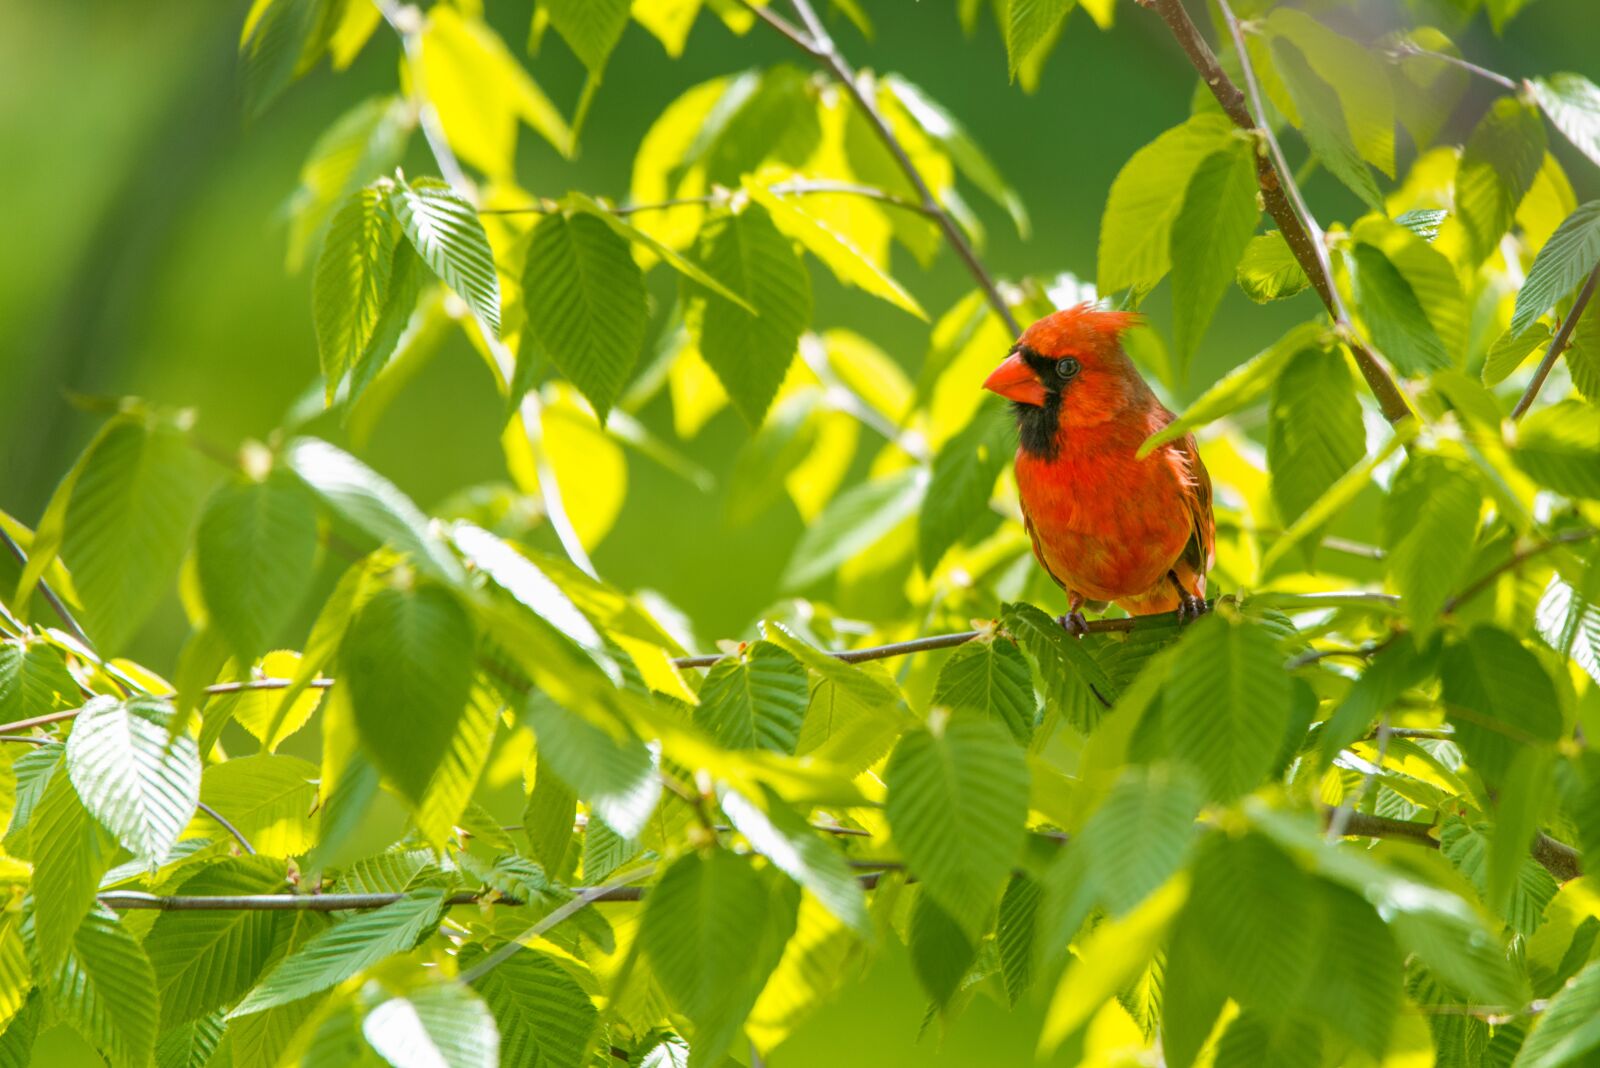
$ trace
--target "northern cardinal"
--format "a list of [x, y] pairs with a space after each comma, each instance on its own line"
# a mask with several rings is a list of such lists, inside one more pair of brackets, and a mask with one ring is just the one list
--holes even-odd
[[1011, 400], [1020, 433], [1015, 470], [1024, 520], [1037, 560], [1069, 597], [1070, 613], [1060, 621], [1069, 632], [1079, 636], [1087, 630], [1082, 608], [1086, 602], [1114, 602], [1133, 615], [1178, 611], [1181, 622], [1205, 613], [1206, 572], [1213, 563], [1215, 535], [1210, 481], [1192, 434], [1160, 446], [1143, 459], [1136, 458], [1140, 444], [1175, 418], [1158, 400], [1123, 350], [1118, 335], [1139, 320], [1137, 314], [1096, 310], [1085, 304], [1046, 316], [1028, 328], [983, 387]]

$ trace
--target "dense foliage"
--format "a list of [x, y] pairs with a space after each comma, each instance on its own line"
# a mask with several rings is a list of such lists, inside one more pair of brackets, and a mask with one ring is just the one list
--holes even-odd
[[[1021, 200], [946, 107], [903, 77], [856, 72], [845, 57], [872, 27], [858, 0], [833, 0], [826, 26], [807, 0], [537, 0], [530, 45], [571, 49], [590, 74], [573, 116], [562, 113], [471, 0], [404, 8], [384, 0], [255, 0], [240, 37], [245, 112], [257, 117], [323, 60], [341, 70], [379, 33], [403, 42], [398, 89], [342, 114], [311, 149], [289, 207], [289, 262], [306, 267], [323, 379], [267, 441], [207, 441], [188, 412], [118, 401], [32, 530], [4, 513], [0, 665], [0, 878], [12, 892], [0, 925], [0, 1064], [27, 1064], [36, 1034], [65, 1022], [119, 1068], [228, 1066], [781, 1065], [793, 1031], [903, 945], [928, 1003], [925, 1043], [978, 999], [1043, 1008], [1038, 1057], [1058, 1064], [1279, 1065], [1568, 1065], [1600, 1057], [1600, 893], [1579, 871], [1600, 837], [1600, 533], [1600, 201], [1577, 204], [1554, 143], [1600, 167], [1600, 87], [1569, 72], [1514, 82], [1466, 63], [1439, 28], [1345, 24], [1337, 3], [1248, 1], [1213, 6], [1219, 61], [1175, 0], [1116, 12], [1164, 24], [1198, 72], [1191, 115], [1131, 157], [1104, 201], [1097, 276], [991, 280], [970, 198], [988, 198], [1027, 230]], [[1195, 429], [1217, 491], [1217, 600], [1209, 617], [1110, 619], [1071, 639], [1017, 515], [1009, 415], [977, 385], [1027, 321], [1097, 294], [1133, 308], [1170, 276], [1173, 332], [1139, 326], [1125, 344], [1153, 383], [1179, 383], [1229, 286], [1303, 320], [1206, 390], [1158, 441]], [[785, 571], [786, 597], [745, 640], [701, 650], [660, 595], [615, 589], [589, 561], [625, 503], [630, 456], [700, 485], [708, 475], [639, 412], [665, 399], [682, 441], [729, 405], [750, 427], [726, 495], [734, 524], [787, 496], [809, 525]], [[512, 162], [521, 125], [570, 155], [614, 46], [633, 20], [676, 56], [697, 17], [791, 38], [796, 62], [714, 79], [667, 103], [636, 150], [629, 201], [525, 191]], [[355, 453], [443, 336], [464, 331], [503, 397], [505, 483], [465, 488], [430, 516]], [[839, 283], [931, 324], [915, 377], [861, 336], [813, 321], [813, 287]], [[953, 15], [969, 30], [994, 7], [1020, 87], [1034, 84], [1073, 0], [961, 0]], [[949, 307], [927, 308], [890, 270], [900, 255], [960, 257], [977, 286]], [[138, 664], [122, 654], [175, 587], [191, 633], [173, 664]], [[1318, 225], [1286, 156], [1336, 177], [1360, 215]], [[1500, 94], [1469, 115], [1463, 144], [1442, 141], [1475, 79]], [[1497, 31], [1523, 3], [1485, 0]], [[1077, 0], [1104, 27], [1113, 0]], [[1365, 507], [1368, 539], [1339, 525]], [[1455, 27], [1481, 5], [1453, 0]]]

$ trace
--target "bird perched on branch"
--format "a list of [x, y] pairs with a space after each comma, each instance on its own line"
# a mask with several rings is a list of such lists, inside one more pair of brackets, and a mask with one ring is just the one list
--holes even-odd
[[1136, 455], [1142, 442], [1176, 418], [1158, 400], [1122, 349], [1119, 334], [1139, 320], [1134, 313], [1103, 311], [1084, 304], [1046, 316], [1028, 328], [983, 386], [1012, 401], [1020, 438], [1014, 465], [1024, 519], [1038, 561], [1068, 596], [1071, 611], [1060, 621], [1071, 634], [1085, 633], [1084, 604], [1114, 602], [1133, 615], [1177, 611], [1182, 622], [1206, 612], [1206, 573], [1213, 563], [1215, 535], [1211, 483], [1191, 434], [1164, 444], [1142, 459]]

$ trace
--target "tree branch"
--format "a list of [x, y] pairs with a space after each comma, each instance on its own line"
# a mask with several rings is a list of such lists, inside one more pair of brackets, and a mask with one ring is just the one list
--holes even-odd
[[1226, 0], [1218, 3], [1231, 32], [1251, 96], [1250, 102], [1229, 77], [1187, 13], [1182, 0], [1138, 0], [1141, 4], [1153, 8], [1167, 26], [1221, 107], [1235, 125], [1263, 140], [1270, 154], [1256, 154], [1257, 179], [1267, 209], [1330, 314], [1343, 341], [1349, 347], [1385, 418], [1394, 425], [1412, 415], [1404, 396], [1380, 359], [1359, 339], [1335, 283], [1323, 235], [1302, 196], [1276, 138], [1264, 120], [1265, 108], [1239, 25]]
[[1385, 55], [1392, 60], [1399, 60], [1410, 57], [1423, 57], [1455, 66], [1479, 77], [1490, 81], [1512, 92], [1517, 92], [1520, 87], [1513, 79], [1478, 65], [1461, 57], [1426, 49], [1408, 41], [1403, 41], [1387, 51]]
[[236, 840], [246, 853], [250, 855], [256, 855], [256, 850], [245, 835], [232, 823], [211, 806], [203, 801], [197, 801], [197, 809], [217, 823]]
[[1495, 567], [1446, 601], [1441, 610], [1441, 615], [1449, 616], [1462, 604], [1476, 596], [1495, 582], [1506, 572], [1514, 570], [1527, 561], [1563, 545], [1584, 541], [1600, 535], [1600, 529], [1581, 529], [1566, 532], [1533, 545], [1513, 552], [1508, 559]]
[[830, 72], [859, 107], [916, 192], [924, 213], [933, 219], [1013, 336], [1021, 334], [1021, 329], [991, 276], [953, 219], [937, 199], [873, 99], [863, 90], [856, 72], [841, 53], [807, 0], [790, 0], [807, 29], [803, 31], [767, 8], [746, 0], [738, 0], [742, 5], [783, 36], [815, 62]]
[[[72, 637], [92, 651], [94, 646], [65, 604], [41, 575], [36, 586], [40, 594]], [[4, 528], [0, 526], [0, 537], [20, 566], [25, 570], [28, 560], [27, 555], [21, 547]], [[18, 612], [25, 611], [25, 606], [18, 605]]]
[[1558, 359], [1565, 350], [1576, 327], [1577, 322], [1593, 296], [1600, 281], [1600, 262], [1591, 272], [1525, 390], [1511, 412], [1512, 420], [1519, 419], [1532, 405]]
[[[770, 192], [783, 196], [847, 195], [860, 197], [933, 218], [936, 214], [923, 205], [874, 186], [858, 183], [818, 179], [795, 179], [774, 184], [769, 187]], [[643, 204], [607, 205], [607, 210], [618, 217], [691, 205], [712, 205], [731, 197], [733, 190], [719, 190], [705, 195], [677, 198]], [[514, 208], [481, 209], [479, 215], [554, 214], [561, 210], [558, 203], [546, 200], [536, 205]]]

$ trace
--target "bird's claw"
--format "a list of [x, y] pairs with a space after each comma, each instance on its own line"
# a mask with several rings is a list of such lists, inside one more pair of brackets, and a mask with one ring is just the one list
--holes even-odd
[[1081, 638], [1089, 632], [1088, 623], [1081, 610], [1074, 610], [1057, 618], [1058, 622], [1069, 635], [1076, 638]]
[[1198, 619], [1210, 610], [1209, 605], [1204, 598], [1196, 597], [1181, 591], [1179, 605], [1176, 611], [1177, 620], [1180, 625], [1185, 625]]

